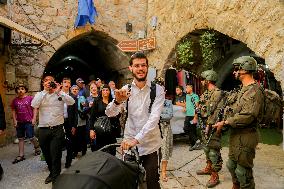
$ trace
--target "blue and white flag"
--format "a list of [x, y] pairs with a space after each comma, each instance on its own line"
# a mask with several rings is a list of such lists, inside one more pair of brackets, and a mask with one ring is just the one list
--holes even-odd
[[91, 25], [95, 23], [95, 16], [98, 16], [96, 9], [94, 5], [93, 0], [79, 0], [78, 3], [78, 14], [75, 23], [75, 28], [79, 26], [85, 26], [88, 21]]

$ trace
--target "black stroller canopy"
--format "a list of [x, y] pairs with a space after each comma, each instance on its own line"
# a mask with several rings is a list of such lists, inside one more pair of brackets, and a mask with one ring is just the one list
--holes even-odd
[[58, 177], [55, 184], [53, 185], [53, 189], [62, 189], [66, 188], [71, 189], [127, 189], [133, 189], [137, 188], [138, 184], [137, 185], [139, 175], [141, 171], [137, 162], [124, 162], [116, 157], [104, 152], [97, 151], [87, 155], [83, 157]]

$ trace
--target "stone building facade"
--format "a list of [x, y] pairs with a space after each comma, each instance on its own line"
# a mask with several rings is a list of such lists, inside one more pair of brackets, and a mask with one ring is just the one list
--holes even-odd
[[[134, 40], [140, 37], [155, 37], [157, 42], [156, 49], [152, 50], [148, 52], [149, 60], [151, 66], [155, 66], [161, 75], [174, 61], [170, 55], [178, 41], [186, 35], [198, 29], [213, 29], [240, 41], [244, 43], [258, 55], [264, 59], [269, 68], [274, 74], [276, 79], [281, 82], [282, 92], [284, 88], [284, 4], [283, 0], [172, 0], [96, 0], [94, 1], [98, 14], [95, 25], [89, 25], [75, 29], [74, 22], [77, 15], [78, 3], [73, 0], [8, 0], [5, 5], [0, 4], [0, 16], [8, 18], [45, 37], [52, 45], [32, 46], [11, 46], [9, 50], [9, 57], [6, 57], [4, 68], [5, 79], [11, 83], [19, 81], [23, 81], [27, 82], [31, 92], [37, 92], [40, 88], [40, 79], [49, 61], [57, 50], [77, 37], [90, 32], [109, 41], [112, 45], [116, 55], [122, 61], [127, 60], [127, 53], [120, 52], [116, 46], [119, 41], [126, 40]], [[2, 89], [1, 93], [6, 93], [6, 104], [9, 104], [14, 96], [14, 92]], [[132, 23], [132, 31], [127, 33], [126, 28], [126, 22]], [[7, 123], [11, 122], [11, 116], [7, 116]], [[121, 67], [127, 66], [127, 62], [123, 62]], [[157, 19], [156, 23], [152, 22]], [[7, 112], [9, 115], [9, 107]]]

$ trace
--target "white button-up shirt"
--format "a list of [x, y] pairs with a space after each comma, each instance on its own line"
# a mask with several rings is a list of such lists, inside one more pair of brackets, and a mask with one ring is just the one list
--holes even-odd
[[[35, 108], [39, 108], [39, 123], [38, 127], [46, 127], [59, 125], [64, 123], [64, 102], [68, 105], [72, 105], [76, 102], [73, 98], [62, 91], [58, 94], [55, 93], [49, 94], [48, 91], [43, 90], [43, 91], [37, 93], [33, 99], [31, 103], [31, 106]], [[61, 97], [62, 99], [61, 101], [57, 98]]]
[[[161, 144], [161, 135], [160, 130], [158, 124], [160, 117], [161, 112], [163, 107], [165, 98], [165, 94], [164, 90], [160, 85], [156, 85], [156, 97], [151, 110], [151, 114], [148, 113], [151, 100], [150, 97], [150, 88], [151, 84], [149, 81], [141, 90], [136, 86], [134, 82], [132, 82], [131, 87], [131, 96], [129, 97], [128, 108], [128, 117], [126, 122], [124, 134], [124, 138], [129, 139], [134, 139], [138, 140], [139, 144], [137, 145], [140, 156], [150, 154], [156, 151], [160, 148]], [[112, 101], [107, 107], [105, 112], [107, 116], [112, 117], [118, 115], [125, 103], [117, 105]], [[127, 85], [122, 88], [127, 89], [128, 87]]]

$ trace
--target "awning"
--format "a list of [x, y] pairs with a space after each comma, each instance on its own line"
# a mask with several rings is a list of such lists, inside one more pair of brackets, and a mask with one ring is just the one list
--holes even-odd
[[53, 47], [52, 43], [47, 40], [42, 36], [22, 26], [2, 16], [0, 16], [0, 25], [2, 25], [6, 27], [28, 36], [41, 42], [47, 45], [49, 45]]

